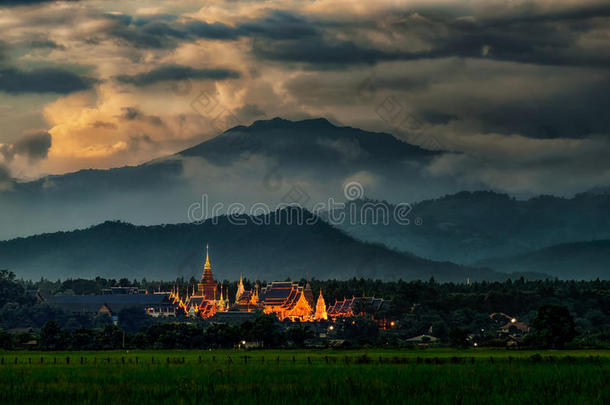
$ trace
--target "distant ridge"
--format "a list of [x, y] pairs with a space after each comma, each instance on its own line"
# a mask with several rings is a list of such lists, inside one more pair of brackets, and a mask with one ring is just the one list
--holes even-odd
[[[102, 276], [112, 278], [139, 278], [171, 280], [180, 277], [200, 277], [203, 255], [203, 246], [209, 242], [212, 264], [219, 279], [237, 279], [242, 272], [250, 277], [258, 276], [268, 280], [300, 279], [306, 275], [321, 279], [358, 277], [388, 279], [428, 279], [432, 277], [440, 281], [453, 281], [464, 282], [468, 276], [472, 280], [499, 280], [507, 276], [485, 269], [477, 269], [444, 262], [435, 262], [390, 250], [383, 246], [358, 241], [320, 220], [312, 225], [287, 223], [288, 209], [269, 214], [270, 225], [258, 225], [249, 217], [244, 216], [239, 218], [248, 222], [244, 225], [233, 225], [226, 216], [220, 217], [215, 225], [211, 219], [201, 224], [187, 224], [148, 226], [136, 226], [121, 222], [107, 222], [82, 230], [46, 234], [0, 242], [0, 267], [12, 269], [20, 277], [37, 279], [44, 277], [49, 279]], [[305, 210], [302, 217], [311, 221], [313, 216]]]
[[610, 240], [595, 240], [582, 242], [559, 244], [520, 255], [498, 258], [493, 258], [477, 263], [483, 266], [491, 266], [498, 270], [512, 272], [516, 271], [531, 272], [542, 272], [563, 279], [593, 280], [598, 278], [606, 280], [610, 279]]

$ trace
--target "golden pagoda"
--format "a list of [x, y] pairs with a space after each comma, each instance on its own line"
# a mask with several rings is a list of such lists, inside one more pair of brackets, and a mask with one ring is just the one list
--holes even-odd
[[327, 320], [328, 318], [325, 302], [322, 294], [322, 290], [320, 288], [320, 292], [316, 305], [316, 309], [315, 313], [314, 318], [316, 321]]

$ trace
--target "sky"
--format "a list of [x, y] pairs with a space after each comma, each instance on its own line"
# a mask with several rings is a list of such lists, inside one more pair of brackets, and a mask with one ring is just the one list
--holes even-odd
[[465, 184], [483, 184], [490, 188], [516, 194], [554, 193], [562, 196], [610, 183], [610, 2], [583, 0], [362, 1], [346, 0], [279, 0], [142, 1], [87, 0], [79, 1], [2, 1], [0, 7], [0, 189], [3, 177], [27, 180], [89, 168], [107, 168], [138, 164], [176, 152], [210, 138], [228, 128], [278, 116], [289, 119], [324, 117], [334, 123], [390, 133], [426, 148], [448, 150], [426, 168], [431, 177], [453, 175]]

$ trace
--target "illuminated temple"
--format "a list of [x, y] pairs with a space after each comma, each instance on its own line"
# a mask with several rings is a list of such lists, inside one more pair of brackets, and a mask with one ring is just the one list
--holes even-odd
[[[287, 281], [278, 281], [269, 283], [261, 288], [258, 283], [250, 290], [245, 289], [242, 276], [239, 282], [233, 303], [230, 303], [228, 289], [217, 283], [214, 279], [210, 262], [209, 246], [206, 246], [205, 259], [202, 277], [196, 286], [188, 287], [186, 295], [181, 298], [179, 288], [174, 288], [170, 294], [170, 300], [176, 307], [181, 308], [190, 317], [210, 318], [220, 312], [251, 312], [260, 311], [267, 314], [275, 314], [279, 320], [285, 320], [307, 322], [335, 320], [339, 317], [358, 315], [355, 305], [357, 299], [338, 301], [327, 309], [321, 289], [317, 300], [308, 281], [304, 287], [297, 282]], [[378, 298], [366, 298], [367, 303], [379, 309], [388, 302]]]

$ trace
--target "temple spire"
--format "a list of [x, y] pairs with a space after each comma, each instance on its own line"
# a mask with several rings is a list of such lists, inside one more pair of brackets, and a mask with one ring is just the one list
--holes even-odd
[[209, 244], [206, 244], [206, 260], [205, 262], [204, 269], [210, 269], [211, 271], [211, 267], [209, 257]]
[[245, 291], [244, 285], [243, 282], [243, 275], [240, 274], [240, 280], [237, 287], [237, 290], [235, 298], [235, 302], [237, 302], [243, 294]]

